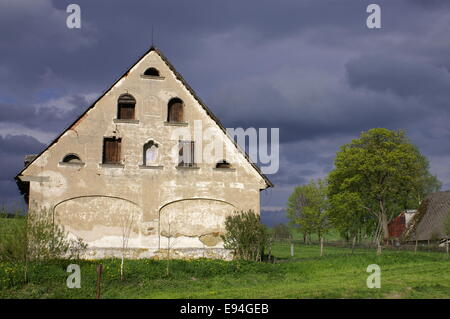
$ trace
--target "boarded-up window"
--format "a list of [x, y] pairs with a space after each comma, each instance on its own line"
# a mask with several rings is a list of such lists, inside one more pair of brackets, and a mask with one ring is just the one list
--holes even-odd
[[118, 119], [134, 119], [135, 117], [135, 106], [136, 102], [133, 96], [129, 94], [124, 94], [119, 97], [118, 102]]
[[177, 98], [174, 98], [169, 101], [168, 108], [168, 122], [182, 122], [183, 120], [183, 103], [181, 99]]
[[190, 167], [195, 166], [194, 157], [194, 141], [179, 141], [179, 166], [181, 166]]
[[104, 138], [103, 151], [103, 163], [106, 164], [120, 164], [121, 154], [121, 139], [115, 138]]

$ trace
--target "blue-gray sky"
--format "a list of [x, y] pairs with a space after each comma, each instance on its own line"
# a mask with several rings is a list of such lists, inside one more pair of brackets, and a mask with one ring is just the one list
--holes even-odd
[[[344, 1], [308, 0], [209, 1], [203, 0], [180, 1], [60, 0], [0, 0], [0, 155], [2, 167], [0, 174], [0, 202], [17, 202], [21, 200], [13, 178], [22, 166], [24, 154], [38, 152], [66, 127], [151, 46], [151, 30], [154, 25], [154, 41], [226, 127], [280, 127], [280, 172], [269, 176], [276, 186], [261, 198], [266, 214], [283, 207], [293, 187], [316, 177], [323, 177], [332, 169], [334, 155], [339, 146], [358, 136], [360, 132], [375, 127], [406, 130], [409, 137], [430, 160], [431, 170], [444, 184], [443, 189], [450, 189], [450, 39], [450, 0], [413, 0], [381, 1], [348, 0]], [[366, 5], [376, 2], [382, 8], [382, 29], [371, 30], [366, 27]], [[81, 5], [82, 29], [66, 28], [66, 7], [70, 2]]]

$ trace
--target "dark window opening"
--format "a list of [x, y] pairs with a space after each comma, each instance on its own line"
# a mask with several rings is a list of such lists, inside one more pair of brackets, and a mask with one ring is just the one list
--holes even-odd
[[216, 168], [231, 168], [231, 164], [225, 160], [223, 160], [221, 161], [216, 164]]
[[121, 140], [120, 138], [116, 138], [112, 137], [114, 138], [104, 138], [103, 147], [103, 163], [106, 164], [120, 164], [121, 152]]
[[118, 119], [134, 119], [135, 117], [135, 107], [136, 101], [132, 95], [128, 94], [124, 94], [119, 97], [118, 102], [118, 116], [117, 114]]
[[159, 77], [160, 75], [159, 71], [155, 68], [151, 67], [152, 68], [148, 68], [144, 73], [144, 75], [148, 76], [152, 76]]
[[194, 141], [179, 141], [179, 166], [186, 167], [193, 167], [195, 166], [194, 157]]
[[183, 103], [181, 99], [177, 98], [174, 98], [169, 101], [168, 108], [168, 122], [182, 122], [183, 120]]
[[64, 163], [82, 163], [82, 162], [79, 156], [75, 154], [69, 154], [65, 156], [62, 161]]
[[145, 144], [144, 143], [143, 152], [143, 165], [146, 166], [154, 165], [156, 163], [158, 155], [158, 144], [154, 143], [154, 141], [150, 141]]

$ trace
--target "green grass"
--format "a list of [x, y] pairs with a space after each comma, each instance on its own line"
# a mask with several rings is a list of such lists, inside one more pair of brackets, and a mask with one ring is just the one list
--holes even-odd
[[[114, 259], [101, 261], [105, 268], [102, 283], [102, 298], [109, 298], [450, 298], [450, 259], [443, 253], [432, 252], [384, 251], [381, 256], [377, 256], [374, 250], [358, 249], [352, 254], [349, 248], [325, 247], [324, 256], [319, 258], [319, 246], [295, 245], [295, 257], [290, 257], [290, 244], [276, 243], [273, 248], [273, 253], [277, 258], [277, 264], [252, 262], [209, 260], [204, 259], [187, 261], [175, 260], [170, 261], [170, 275], [166, 274], [167, 261], [141, 260], [126, 260], [125, 265], [126, 279], [120, 282], [119, 275], [120, 260]], [[99, 261], [77, 261], [81, 268], [81, 289], [67, 289], [66, 284], [68, 261], [55, 261], [48, 264], [31, 264], [29, 283], [24, 284], [20, 267], [14, 267], [0, 262], [0, 298], [94, 298], [96, 289], [96, 266]], [[381, 268], [381, 289], [367, 289], [366, 281], [369, 274], [366, 270], [369, 264], [378, 264]]]

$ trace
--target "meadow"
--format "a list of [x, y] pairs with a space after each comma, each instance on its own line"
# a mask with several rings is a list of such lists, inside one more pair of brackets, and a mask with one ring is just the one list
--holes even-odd
[[[386, 250], [378, 257], [374, 249], [358, 248], [352, 253], [351, 248], [325, 246], [323, 258], [319, 256], [319, 246], [296, 243], [293, 257], [290, 256], [290, 243], [276, 242], [271, 252], [275, 257], [275, 262], [256, 262], [209, 260], [205, 259], [191, 260], [160, 260], [125, 260], [125, 279], [120, 281], [120, 259], [102, 260], [104, 271], [101, 283], [101, 298], [450, 298], [450, 259], [442, 252]], [[30, 263], [28, 283], [23, 282], [23, 266], [10, 264], [5, 262], [0, 263], [0, 298], [96, 298], [96, 268], [100, 261], [76, 261], [56, 260], [44, 263]], [[79, 264], [81, 269], [81, 288], [68, 289], [66, 285], [67, 267], [71, 263]], [[381, 288], [369, 289], [365, 283], [369, 275], [366, 271], [369, 264], [378, 264], [381, 269]]]

